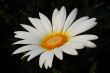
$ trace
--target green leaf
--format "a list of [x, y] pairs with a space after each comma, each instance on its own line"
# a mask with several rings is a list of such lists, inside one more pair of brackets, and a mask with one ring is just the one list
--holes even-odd
[[96, 63], [97, 62], [93, 63], [90, 69], [90, 73], [95, 73], [96, 67]]

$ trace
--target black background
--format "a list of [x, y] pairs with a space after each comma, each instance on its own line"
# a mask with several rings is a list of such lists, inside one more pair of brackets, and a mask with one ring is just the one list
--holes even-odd
[[[110, 45], [110, 35], [109, 37], [110, 31], [110, 4], [109, 0], [0, 0], [0, 48], [0, 62], [1, 60], [0, 69], [1, 73], [7, 73], [5, 72], [12, 73], [55, 73], [110, 73]], [[18, 40], [14, 38], [14, 33], [12, 32], [19, 30], [24, 30], [19, 24], [23, 23], [26, 24], [30, 25], [32, 24], [28, 21], [28, 17], [39, 17], [38, 14], [40, 12], [44, 13], [47, 17], [51, 20], [52, 13], [55, 7], [56, 8], [61, 9], [61, 6], [65, 6], [67, 10], [67, 14], [69, 14], [73, 8], [78, 8], [79, 13], [78, 11], [77, 19], [83, 16], [96, 17], [97, 19], [98, 25], [85, 33], [89, 33], [94, 34], [99, 36], [99, 39], [95, 41], [92, 42], [95, 42], [97, 44], [97, 48], [94, 49], [86, 48], [82, 50], [78, 50], [79, 54], [78, 56], [72, 56], [65, 54], [64, 55], [64, 60], [62, 61], [58, 60], [55, 56], [52, 69], [45, 70], [44, 68], [42, 69], [39, 68], [38, 62], [39, 57], [37, 57], [29, 62], [26, 61], [27, 57], [22, 60], [19, 58], [24, 54], [12, 55], [11, 54], [12, 52], [20, 46], [18, 45], [13, 46], [12, 43]]]

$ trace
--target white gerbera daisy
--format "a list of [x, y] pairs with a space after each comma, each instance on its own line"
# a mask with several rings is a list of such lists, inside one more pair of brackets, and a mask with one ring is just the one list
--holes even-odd
[[41, 69], [43, 65], [44, 65], [47, 70], [48, 66], [50, 68], [52, 67], [52, 63], [53, 61], [54, 55], [61, 60], [63, 60], [63, 52], [64, 52], [71, 55], [78, 55], [77, 51], [75, 50], [79, 49], [83, 49], [84, 47], [88, 47], [93, 48], [97, 46], [95, 44], [91, 42], [91, 40], [95, 40], [99, 38], [95, 35], [89, 34], [81, 35], [77, 35], [84, 32], [95, 26], [97, 24], [96, 19], [97, 18], [91, 18], [90, 20], [88, 16], [82, 17], [75, 21], [75, 18], [77, 14], [77, 10], [76, 8], [72, 10], [72, 11], [67, 18], [66, 15], [66, 10], [64, 6], [58, 11], [58, 9], [55, 9], [52, 16], [52, 25], [51, 23], [47, 17], [44, 14], [40, 13], [39, 12], [40, 19], [36, 18], [33, 18], [29, 17], [30, 22], [32, 23], [34, 27], [29, 26], [27, 25], [21, 24], [21, 26], [25, 28], [28, 31], [16, 31], [15, 34], [16, 34], [15, 37], [18, 38], [23, 39], [19, 41], [14, 43], [15, 44], [28, 44], [24, 46], [19, 48], [12, 53], [15, 54], [19, 54], [17, 53], [27, 52], [22, 58], [29, 56], [27, 61], [29, 61], [35, 57], [39, 55], [40, 55], [39, 64]]

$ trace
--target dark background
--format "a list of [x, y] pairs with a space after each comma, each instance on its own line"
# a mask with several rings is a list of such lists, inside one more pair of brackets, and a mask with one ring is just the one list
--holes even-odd
[[[110, 45], [110, 35], [109, 37], [110, 31], [110, 4], [109, 0], [0, 0], [0, 48], [0, 62], [0, 73], [43, 73], [110, 73]], [[38, 19], [38, 12], [42, 12], [43, 13], [51, 20], [52, 13], [55, 7], [56, 8], [61, 9], [61, 6], [65, 6], [68, 14], [70, 13], [72, 9], [77, 8], [78, 8], [79, 12], [78, 13], [77, 18], [79, 18], [83, 16], [96, 17], [97, 19], [98, 25], [85, 33], [89, 33], [94, 34], [99, 36], [99, 39], [93, 42], [97, 44], [98, 47], [94, 49], [88, 48], [86, 48], [82, 50], [78, 50], [79, 54], [78, 56], [72, 56], [64, 54], [64, 60], [62, 61], [58, 60], [55, 56], [53, 64], [53, 67], [50, 69], [46, 70], [43, 68], [44, 69], [40, 69], [38, 64], [39, 58], [40, 57], [37, 57], [29, 62], [26, 61], [27, 58], [25, 58], [21, 60], [20, 57], [24, 54], [12, 55], [11, 54], [12, 52], [20, 46], [18, 45], [14, 45], [13, 47], [12, 43], [18, 40], [14, 38], [14, 33], [12, 32], [19, 30], [25, 30], [19, 25], [22, 23], [30, 25], [32, 24], [28, 21], [28, 17], [37, 17]]]

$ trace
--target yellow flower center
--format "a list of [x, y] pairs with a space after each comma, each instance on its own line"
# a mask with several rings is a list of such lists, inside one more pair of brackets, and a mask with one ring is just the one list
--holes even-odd
[[52, 34], [47, 36], [42, 39], [40, 46], [46, 49], [47, 50], [51, 50], [58, 47], [62, 46], [64, 43], [68, 41], [68, 36], [66, 34], [58, 33], [60, 34], [56, 33], [58, 34]]

